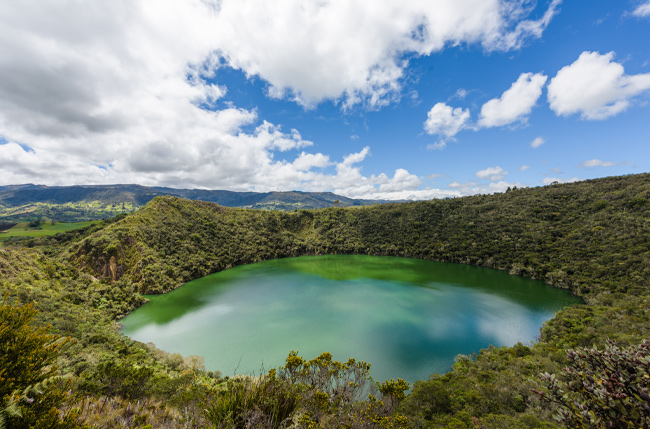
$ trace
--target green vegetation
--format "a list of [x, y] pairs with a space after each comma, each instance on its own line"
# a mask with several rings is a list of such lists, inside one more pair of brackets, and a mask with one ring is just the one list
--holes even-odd
[[376, 201], [351, 199], [326, 192], [300, 192], [296, 191], [259, 193], [255, 192], [238, 192], [214, 190], [179, 189], [133, 185], [107, 185], [50, 187], [39, 185], [14, 185], [12, 186], [0, 186], [0, 224], [7, 222], [18, 222], [45, 217], [60, 222], [78, 222], [92, 220], [108, 219], [123, 213], [130, 213], [142, 207], [156, 196], [170, 195], [188, 199], [214, 202], [225, 206], [272, 210], [309, 209], [331, 207], [336, 201], [345, 206], [373, 205]]
[[639, 428], [650, 428], [650, 342], [644, 340], [639, 346], [622, 349], [612, 342], [608, 342], [605, 350], [587, 349], [570, 350], [567, 354], [569, 366], [564, 369], [563, 376], [566, 381], [560, 382], [554, 374], [545, 373], [542, 377], [548, 384], [548, 392], [537, 392], [544, 400], [559, 404], [558, 419], [569, 427], [613, 427], [634, 429]]
[[77, 223], [94, 220], [108, 219], [123, 213], [129, 213], [135, 211], [137, 207], [130, 202], [116, 203], [109, 203], [97, 201], [68, 202], [62, 203], [34, 202], [11, 207], [0, 208], [0, 220], [5, 221], [14, 221], [21, 222], [27, 219], [38, 219], [43, 218], [54, 219], [58, 222], [71, 223]]
[[369, 375], [369, 364], [351, 359], [346, 362], [333, 361], [330, 353], [324, 353], [314, 359], [307, 361], [292, 351], [287, 358], [285, 366], [271, 370], [263, 377], [256, 379], [246, 378], [229, 380], [221, 393], [208, 403], [206, 410], [207, 419], [218, 428], [260, 427], [269, 428], [281, 428], [296, 423], [301, 427], [312, 428], [318, 427], [333, 428], [363, 428], [372, 423], [374, 427], [391, 428], [407, 427], [408, 420], [400, 413], [392, 414], [396, 407], [404, 397], [409, 385], [402, 380], [388, 381], [381, 385], [375, 385]]
[[6, 305], [4, 300], [0, 306], [0, 372], [0, 427], [40, 427], [63, 428], [70, 427], [76, 420], [76, 413], [68, 411], [60, 415], [59, 409], [73, 400], [69, 392], [71, 387], [70, 380], [58, 376], [57, 358], [72, 340], [47, 333], [48, 327], [35, 327], [32, 323], [37, 312], [31, 303], [14, 307]]
[[23, 222], [16, 224], [7, 230], [3, 230], [0, 234], [0, 240], [6, 240], [12, 237], [30, 237], [28, 238], [40, 237], [52, 235], [67, 231], [84, 228], [85, 228], [98, 222], [96, 221], [92, 221], [71, 223], [67, 223], [47, 221], [42, 221], [39, 219], [28, 222]]
[[[285, 385], [247, 384], [243, 386], [202, 369], [199, 360], [167, 354], [119, 335], [114, 321], [144, 302], [139, 293], [162, 293], [203, 275], [238, 265], [279, 257], [325, 254], [365, 254], [399, 256], [486, 266], [545, 281], [584, 297], [587, 304], [564, 309], [543, 327], [537, 345], [482, 350], [477, 356], [460, 356], [452, 371], [415, 383], [407, 397], [395, 404], [400, 414], [377, 413], [373, 400], [354, 402], [351, 409], [366, 427], [397, 427], [404, 424], [416, 427], [482, 428], [552, 428], [561, 424], [552, 417], [563, 409], [557, 401], [542, 401], [534, 391], [547, 391], [539, 373], [554, 374], [559, 383], [570, 382], [562, 368], [572, 364], [566, 350], [584, 348], [604, 349], [611, 339], [620, 347], [634, 347], [650, 336], [650, 174], [642, 174], [530, 189], [518, 189], [502, 194], [423, 202], [288, 212], [242, 210], [174, 197], [158, 197], [136, 213], [82, 229], [22, 242], [21, 247], [0, 248], [0, 293], [8, 293], [7, 304], [26, 301], [40, 310], [35, 320], [52, 325], [52, 333], [77, 339], [58, 359], [61, 371], [75, 376], [77, 392], [87, 395], [79, 407], [81, 421], [108, 428], [121, 418], [122, 426], [204, 427], [220, 413], [231, 413], [232, 421], [261, 413], [277, 424], [290, 414], [298, 427], [326, 427], [337, 420], [342, 403], [333, 402], [319, 415], [304, 398], [295, 403]], [[244, 406], [246, 396], [259, 398]], [[306, 385], [298, 376], [291, 383]]]

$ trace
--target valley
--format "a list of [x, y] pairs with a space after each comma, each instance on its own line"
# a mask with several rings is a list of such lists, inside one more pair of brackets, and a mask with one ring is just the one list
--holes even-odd
[[[59, 357], [60, 372], [74, 375], [77, 390], [92, 404], [100, 398], [115, 398], [115, 404], [158, 403], [158, 412], [142, 408], [136, 412], [156, 427], [173, 427], [183, 422], [201, 427], [211, 420], [202, 405], [234, 393], [242, 384], [203, 366], [201, 358], [164, 353], [153, 345], [140, 344], [118, 333], [118, 320], [145, 302], [142, 294], [166, 293], [189, 281], [236, 266], [280, 258], [309, 255], [356, 255], [395, 256], [494, 268], [568, 290], [586, 302], [563, 309], [543, 326], [536, 344], [488, 348], [457, 358], [452, 370], [414, 383], [404, 400], [395, 384], [381, 394], [396, 407], [382, 410], [369, 403], [340, 403], [333, 391], [327, 410], [317, 408], [312, 397], [301, 396], [296, 408], [322, 422], [343, 422], [345, 413], [367, 411], [366, 417], [399, 427], [470, 427], [477, 418], [486, 427], [562, 427], [553, 418], [557, 405], [541, 401], [533, 389], [546, 389], [540, 373], [560, 374], [567, 362], [566, 350], [583, 347], [605, 347], [609, 339], [622, 347], [635, 346], [650, 335], [650, 293], [647, 282], [650, 272], [650, 174], [640, 174], [453, 199], [285, 212], [232, 208], [170, 196], [156, 197], [140, 210], [76, 230], [0, 247], [0, 290], [7, 304], [34, 303], [38, 322], [52, 324], [52, 332], [76, 340]], [[85, 407], [80, 417], [101, 427], [111, 427], [110, 416], [120, 415], [117, 407], [102, 415], [94, 415]], [[296, 357], [288, 356], [286, 369], [303, 368]], [[319, 362], [326, 367], [330, 361], [325, 354]]]
[[106, 219], [125, 213], [130, 213], [140, 208], [157, 196], [176, 196], [186, 199], [213, 202], [223, 206], [271, 210], [315, 209], [336, 206], [357, 206], [377, 204], [385, 201], [353, 199], [326, 192], [240, 192], [217, 190], [193, 189], [180, 189], [161, 187], [149, 187], [138, 185], [51, 186], [27, 184], [23, 185], [0, 186], [0, 222], [27, 221], [44, 218], [57, 222], [77, 222]]

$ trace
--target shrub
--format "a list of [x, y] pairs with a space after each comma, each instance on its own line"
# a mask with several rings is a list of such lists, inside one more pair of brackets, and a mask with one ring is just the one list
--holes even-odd
[[608, 341], [604, 350], [583, 348], [566, 352], [570, 365], [563, 370], [563, 381], [548, 372], [541, 376], [547, 383], [548, 392], [535, 391], [546, 401], [558, 404], [560, 408], [556, 419], [569, 427], [576, 428], [650, 428], [650, 341], [644, 340], [638, 347], [620, 348], [613, 342]]
[[270, 428], [279, 428], [290, 419], [298, 406], [299, 396], [296, 390], [288, 383], [273, 377], [265, 377], [258, 379], [245, 378], [228, 380], [225, 387], [205, 408], [206, 419], [219, 428], [259, 427]]
[[61, 352], [71, 344], [71, 339], [48, 334], [49, 326], [34, 326], [33, 321], [37, 313], [32, 304], [12, 306], [6, 304], [6, 296], [0, 307], [0, 426], [64, 428], [73, 426], [76, 419], [75, 412], [60, 410], [75, 399], [68, 393], [72, 384], [71, 380], [59, 376], [56, 361]]

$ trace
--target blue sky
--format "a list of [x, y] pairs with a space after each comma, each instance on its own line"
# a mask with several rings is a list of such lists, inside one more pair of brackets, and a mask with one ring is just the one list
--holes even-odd
[[52, 185], [127, 183], [180, 187], [260, 191], [279, 190], [332, 191], [355, 198], [422, 199], [504, 191], [509, 186], [528, 186], [650, 171], [650, 0], [541, 1], [516, 0], [364, 1], [345, 0], [264, 2], [260, 0], [186, 1], [117, 0], [106, 4], [91, 2], [5, 2], [0, 7], [0, 75], [0, 184], [37, 183]]

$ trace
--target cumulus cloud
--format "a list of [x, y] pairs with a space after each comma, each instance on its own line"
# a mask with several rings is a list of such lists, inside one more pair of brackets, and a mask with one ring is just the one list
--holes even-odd
[[527, 165], [523, 165], [520, 167], [520, 171], [525, 171], [529, 169], [531, 167]]
[[536, 149], [545, 143], [545, 139], [541, 137], [536, 137], [530, 144], [531, 147]]
[[511, 86], [508, 90], [504, 92], [500, 98], [491, 99], [482, 106], [480, 116], [478, 123], [480, 127], [492, 127], [508, 125], [514, 122], [525, 122], [532, 109], [541, 95], [543, 87], [548, 77], [540, 73], [536, 74], [530, 73], [522, 73], [517, 80]]
[[629, 164], [629, 162], [618, 162], [606, 161], [602, 161], [598, 159], [591, 159], [593, 160], [588, 160], [578, 165], [579, 168], [603, 167], [617, 166], [618, 165]]
[[422, 189], [418, 190], [402, 190], [391, 192], [376, 192], [364, 194], [363, 198], [382, 200], [399, 201], [407, 201], [426, 200], [448, 198], [458, 197], [462, 196], [461, 192], [454, 190], [428, 189]]
[[[105, 178], [109, 175], [105, 166], [90, 164], [77, 157], [50, 151], [27, 149], [15, 142], [8, 142], [0, 145], [0, 158], [1, 184], [8, 184], [29, 183], [34, 181], [33, 179], [45, 176], [50, 179], [55, 179], [57, 175], [64, 175], [69, 178], [75, 178], [83, 181], [86, 177]], [[48, 183], [57, 183], [52, 180]]]
[[480, 179], [488, 179], [493, 182], [501, 180], [504, 176], [509, 173], [501, 168], [502, 167], [496, 166], [498, 167], [490, 167], [480, 171], [476, 172], [476, 176]]
[[632, 13], [634, 15], [640, 17], [645, 17], [650, 16], [650, 0], [637, 6]]
[[441, 50], [446, 46], [464, 43], [481, 43], [486, 50], [507, 50], [519, 48], [527, 39], [539, 38], [557, 10], [559, 0], [554, 0], [542, 17], [536, 20], [524, 18], [532, 11], [527, 2], [496, 0], [440, 0], [435, 2], [380, 0], [370, 2], [363, 0], [345, 0], [317, 1], [287, 0], [279, 3], [256, 0], [224, 0], [219, 3], [219, 11], [214, 26], [218, 41], [216, 54], [230, 66], [242, 70], [249, 76], [259, 76], [270, 84], [270, 93], [277, 97], [290, 97], [308, 107], [326, 99], [340, 99], [347, 107], [362, 103], [372, 108], [384, 105], [398, 94], [406, 63], [403, 59], [405, 54], [427, 55]]
[[569, 183], [576, 182], [580, 180], [579, 178], [575, 177], [568, 179], [559, 178], [555, 177], [545, 177], [542, 181], [543, 184], [546, 185], [557, 183]]
[[322, 168], [327, 166], [331, 164], [328, 156], [321, 153], [314, 154], [306, 153], [303, 151], [292, 163], [295, 168], [300, 171], [307, 171], [315, 167]]
[[504, 192], [509, 188], [517, 187], [521, 188], [526, 186], [518, 182], [509, 182], [500, 180], [488, 183], [487, 185], [474, 182], [466, 182], [462, 183], [457, 181], [451, 183], [447, 186], [463, 195], [488, 194]]
[[548, 86], [548, 99], [551, 108], [557, 115], [566, 116], [578, 113], [585, 119], [594, 120], [604, 119], [615, 115], [626, 109], [631, 103], [634, 97], [650, 89], [650, 74], [625, 75], [623, 66], [619, 63], [613, 61], [614, 53], [601, 54], [597, 52], [590, 52], [584, 51], [575, 62], [562, 68], [550, 82]]
[[[446, 147], [447, 140], [454, 138], [457, 133], [464, 129], [475, 129], [503, 126], [517, 122], [526, 122], [529, 115], [542, 93], [542, 89], [548, 77], [542, 74], [522, 73], [516, 81], [498, 98], [491, 99], [482, 106], [477, 125], [470, 123], [470, 109], [454, 108], [442, 102], [435, 104], [427, 114], [427, 119], [424, 124], [424, 129], [428, 134], [441, 136], [441, 140], [426, 147], [430, 150], [439, 150]], [[462, 98], [467, 95], [467, 90], [461, 89], [454, 95]]]
[[310, 171], [302, 176], [303, 180], [308, 178], [310, 185], [310, 190], [317, 191], [333, 190], [337, 194], [353, 198], [396, 200], [415, 200], [461, 196], [458, 192], [453, 190], [427, 189], [418, 189], [422, 183], [420, 178], [401, 168], [397, 169], [391, 178], [385, 172], [377, 175], [363, 176], [360, 164], [370, 153], [369, 147], [365, 147], [359, 152], [350, 154], [344, 157], [342, 161], [335, 164], [336, 174], [332, 175]]
[[[289, 98], [308, 107], [327, 99], [346, 107], [378, 108], [399, 97], [408, 55], [427, 55], [450, 46], [466, 43], [482, 45], [486, 50], [515, 49], [530, 38], [538, 37], [557, 8], [555, 1], [540, 19], [530, 18], [531, 10], [524, 3], [501, 0], [442, 0], [438, 2], [337, 0], [328, 1], [192, 0], [115, 0], [108, 2], [40, 2], [37, 8], [30, 2], [1, 2], [0, 7], [0, 127], [7, 143], [0, 145], [0, 183], [40, 182], [49, 184], [100, 183], [122, 183], [264, 191], [277, 189], [338, 190], [347, 195], [429, 195], [447, 195], [439, 190], [418, 190], [419, 178], [400, 168], [393, 174], [362, 175], [359, 164], [370, 152], [365, 149], [336, 162], [323, 153], [308, 153], [313, 144], [296, 131], [265, 121], [254, 108], [246, 109], [220, 102], [229, 90], [218, 83], [221, 70], [230, 67], [267, 82], [269, 96]], [[451, 128], [443, 128], [443, 133], [453, 133]]]
[[448, 138], [452, 138], [463, 129], [468, 127], [468, 123], [470, 119], [470, 114], [469, 109], [453, 108], [443, 103], [439, 102], [431, 108], [427, 115], [427, 119], [424, 124], [424, 128], [427, 133], [431, 135], [439, 135]]

